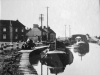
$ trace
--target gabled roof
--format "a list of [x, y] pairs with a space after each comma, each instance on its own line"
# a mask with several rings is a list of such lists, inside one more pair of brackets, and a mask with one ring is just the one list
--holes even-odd
[[[31, 37], [34, 36], [35, 36], [34, 33], [34, 29], [29, 30], [26, 34], [26, 35]], [[46, 31], [39, 27], [37, 27], [40, 31], [45, 32], [46, 32]]]
[[86, 43], [87, 39], [86, 35], [82, 34], [76, 34], [72, 35], [72, 38], [70, 39], [75, 40], [76, 37], [81, 37]]
[[10, 20], [0, 20], [0, 24], [5, 25], [9, 25], [10, 24]]
[[49, 33], [54, 33], [55, 35], [55, 32], [50, 28], [48, 28]]
[[45, 30], [40, 27], [38, 27], [39, 30], [43, 32], [47, 32]]
[[25, 27], [22, 23], [17, 20], [16, 21], [12, 20], [0, 20], [0, 23], [3, 25], [10, 25], [10, 23], [14, 26], [20, 26], [20, 25]]
[[26, 33], [26, 36], [30, 36], [30, 37], [34, 36], [34, 30], [32, 29], [30, 30]]
[[[53, 33], [56, 34], [50, 27], [48, 29], [49, 33]], [[47, 28], [45, 28], [44, 29], [47, 33]]]

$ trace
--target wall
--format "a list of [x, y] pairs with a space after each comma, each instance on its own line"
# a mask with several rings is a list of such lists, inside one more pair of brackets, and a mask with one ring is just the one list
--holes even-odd
[[54, 41], [56, 38], [56, 34], [52, 33], [50, 35], [50, 41]]
[[34, 34], [34, 36], [39, 35], [37, 36], [41, 36], [41, 31], [37, 28], [33, 28]]

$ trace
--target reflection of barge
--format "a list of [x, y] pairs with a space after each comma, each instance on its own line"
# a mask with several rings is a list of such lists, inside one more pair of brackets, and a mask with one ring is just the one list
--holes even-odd
[[89, 50], [89, 45], [86, 35], [78, 34], [77, 35], [73, 35], [71, 39], [71, 42], [73, 46], [74, 44], [74, 48], [77, 49], [82, 49], [82, 51], [87, 50]]
[[50, 67], [50, 71], [52, 74], [56, 74], [64, 72], [65, 67]]
[[31, 52], [30, 52], [29, 56], [29, 60], [32, 65], [34, 65], [38, 63], [38, 62], [41, 58], [41, 53], [49, 48], [47, 47], [49, 46], [41, 46], [39, 47], [35, 47], [33, 51]]
[[75, 45], [74, 43], [75, 47], [74, 48], [74, 52], [78, 52], [79, 54], [80, 57], [81, 55], [81, 59], [82, 61], [82, 56], [83, 56], [87, 53], [89, 52], [89, 43], [81, 41], [77, 42]]
[[45, 46], [45, 47], [38, 49], [32, 51], [29, 55], [29, 60], [32, 65], [38, 65], [39, 60], [43, 66], [44, 65], [51, 67], [50, 68], [51, 73], [55, 73], [56, 70], [56, 73], [60, 73], [63, 72], [66, 66], [67, 65], [71, 64], [73, 61], [73, 56], [72, 52], [68, 49], [65, 49], [65, 51], [56, 51], [58, 50], [50, 51], [46, 51], [48, 50], [48, 46]]
[[63, 72], [66, 66], [66, 65], [70, 65], [73, 61], [73, 56], [72, 52], [69, 51], [71, 50], [66, 49], [66, 51], [58, 51], [56, 50], [47, 52], [46, 56], [45, 57], [41, 59], [41, 63], [46, 65], [49, 66], [51, 73], [59, 73]]

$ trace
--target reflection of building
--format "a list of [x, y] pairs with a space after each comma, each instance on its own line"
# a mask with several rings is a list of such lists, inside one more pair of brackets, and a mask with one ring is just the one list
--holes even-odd
[[[41, 27], [40, 28], [38, 24], [34, 24], [33, 27], [33, 29], [31, 30], [26, 34], [27, 36], [35, 41], [47, 41], [47, 28], [44, 26], [43, 30]], [[48, 40], [53, 41], [54, 41], [56, 37], [56, 33], [51, 29], [50, 28], [49, 26], [48, 31]]]
[[10, 41], [15, 42], [20, 40], [24, 40], [25, 34], [25, 26], [17, 20], [16, 21], [10, 20], [0, 20], [0, 41], [5, 42], [12, 42]]

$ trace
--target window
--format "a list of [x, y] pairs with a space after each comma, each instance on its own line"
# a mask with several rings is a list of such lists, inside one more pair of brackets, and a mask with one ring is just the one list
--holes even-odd
[[3, 34], [3, 39], [6, 39], [6, 34]]
[[16, 27], [15, 32], [18, 32], [18, 28], [17, 29]]
[[24, 29], [22, 29], [22, 32], [24, 32]]
[[3, 32], [6, 32], [6, 28], [3, 28]]
[[18, 35], [17, 36], [16, 34], [15, 39], [18, 39]]

